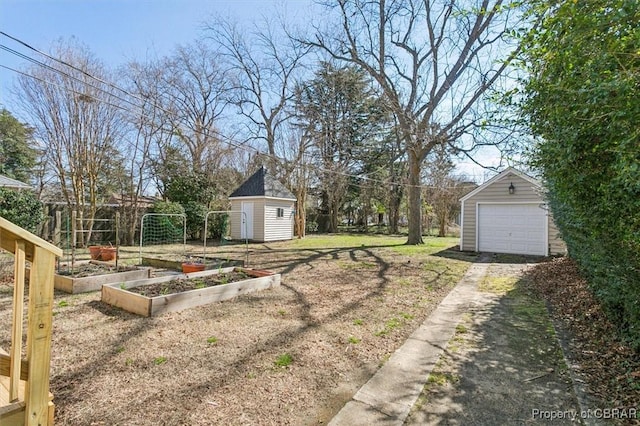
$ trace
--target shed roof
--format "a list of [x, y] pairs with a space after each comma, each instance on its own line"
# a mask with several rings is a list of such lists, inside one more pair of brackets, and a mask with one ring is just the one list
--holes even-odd
[[495, 182], [499, 181], [504, 178], [510, 175], [510, 174], [514, 174], [529, 182], [536, 187], [541, 188], [542, 186], [541, 182], [530, 176], [512, 167], [508, 167], [508, 168], [496, 175], [461, 198], [460, 197], [460, 201], [463, 202], [477, 194]]
[[250, 197], [262, 196], [276, 198], [295, 200], [296, 198], [283, 184], [274, 177], [268, 174], [262, 166], [261, 168], [245, 181], [243, 184], [230, 194], [229, 198]]
[[3, 187], [17, 189], [31, 189], [33, 188], [29, 185], [23, 182], [8, 177], [3, 175], [0, 175], [0, 187]]

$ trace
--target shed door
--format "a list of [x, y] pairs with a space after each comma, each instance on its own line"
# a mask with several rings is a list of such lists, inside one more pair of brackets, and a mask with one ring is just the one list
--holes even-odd
[[241, 225], [241, 239], [253, 239], [254, 203], [252, 202], [242, 202], [241, 207], [242, 214]]
[[537, 204], [478, 204], [478, 251], [534, 255], [547, 255], [547, 222], [546, 211]]

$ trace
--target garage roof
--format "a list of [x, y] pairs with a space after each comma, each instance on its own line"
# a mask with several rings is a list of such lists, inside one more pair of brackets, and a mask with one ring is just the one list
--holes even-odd
[[542, 188], [541, 182], [522, 172], [512, 167], [508, 167], [508, 168], [501, 172], [478, 187], [461, 198], [460, 197], [460, 201], [463, 202], [477, 194], [493, 183], [501, 180], [511, 174], [514, 174], [529, 182], [533, 185], [538, 188]]

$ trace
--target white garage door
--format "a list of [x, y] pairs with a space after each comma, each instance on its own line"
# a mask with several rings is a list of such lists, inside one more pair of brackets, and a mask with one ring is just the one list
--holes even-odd
[[546, 211], [537, 204], [480, 204], [478, 210], [478, 250], [482, 252], [512, 253], [516, 254], [547, 255], [547, 225]]

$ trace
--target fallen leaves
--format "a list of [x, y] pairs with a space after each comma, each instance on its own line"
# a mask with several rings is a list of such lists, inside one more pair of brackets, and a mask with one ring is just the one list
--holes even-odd
[[535, 291], [544, 298], [548, 304], [554, 321], [559, 322], [571, 335], [569, 362], [577, 366], [582, 376], [587, 382], [588, 391], [602, 400], [604, 408], [636, 408], [640, 399], [640, 355], [619, 339], [614, 326], [608, 319], [600, 304], [590, 290], [587, 282], [581, 275], [575, 262], [568, 258], [558, 258], [551, 261], [538, 264], [527, 273]]

